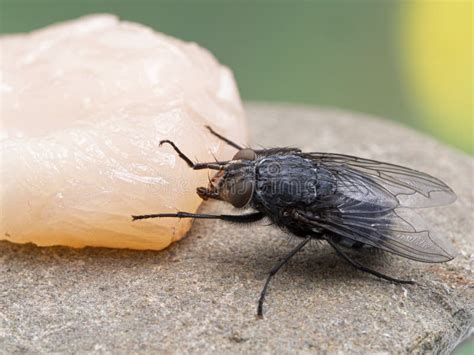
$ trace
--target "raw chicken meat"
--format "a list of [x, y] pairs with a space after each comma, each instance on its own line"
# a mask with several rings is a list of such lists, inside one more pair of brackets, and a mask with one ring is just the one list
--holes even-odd
[[162, 211], [195, 211], [201, 202], [195, 191], [196, 187], [208, 185], [208, 171], [192, 171], [168, 146], [158, 147], [161, 139], [171, 139], [187, 154], [201, 162], [214, 160], [213, 154], [224, 161], [235, 152], [210, 134], [203, 126], [208, 125], [237, 142], [246, 143], [246, 129], [243, 110], [232, 72], [221, 65], [208, 51], [193, 43], [187, 43], [153, 31], [139, 24], [122, 22], [112, 15], [95, 15], [42, 29], [29, 34], [7, 36], [0, 38], [1, 52], [0, 78], [1, 118], [0, 153], [1, 193], [0, 238], [19, 243], [33, 242], [38, 245], [95, 246], [141, 249], [162, 249], [183, 236], [190, 227], [190, 220], [169, 219], [132, 222], [130, 215]]

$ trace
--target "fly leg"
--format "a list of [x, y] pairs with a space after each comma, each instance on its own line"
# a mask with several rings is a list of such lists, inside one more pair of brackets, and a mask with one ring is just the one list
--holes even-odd
[[207, 219], [217, 219], [231, 222], [242, 223], [248, 223], [255, 222], [264, 218], [265, 214], [261, 212], [256, 212], [247, 214], [239, 215], [219, 215], [201, 214], [197, 214], [185, 212], [179, 212], [175, 213], [162, 213], [158, 214], [136, 215], [132, 216], [133, 221], [138, 220], [144, 219], [159, 218], [184, 218]]
[[402, 280], [390, 277], [374, 270], [372, 270], [364, 266], [353, 260], [335, 243], [328, 238], [326, 240], [335, 250], [339, 256], [340, 256], [353, 266], [355, 268], [361, 271], [366, 272], [383, 279], [397, 283], [406, 284], [415, 284], [415, 282], [411, 280]]
[[237, 144], [225, 137], [216, 132], [209, 126], [205, 126], [210, 132], [212, 134], [229, 145], [239, 150], [244, 149], [239, 145]]
[[181, 151], [172, 141], [168, 140], [162, 140], [159, 145], [166, 144], [164, 143], [171, 145], [176, 152], [180, 158], [186, 162], [188, 166], [195, 170], [208, 169], [218, 170], [222, 170], [227, 162], [229, 161], [218, 162], [220, 161], [208, 163], [195, 163], [190, 159], [183, 153]]
[[289, 253], [271, 269], [265, 283], [263, 288], [258, 302], [258, 306], [257, 313], [258, 317], [263, 318], [263, 305], [267, 290], [270, 282], [274, 276], [280, 269], [283, 266], [299, 251], [311, 240], [312, 236], [308, 236]]

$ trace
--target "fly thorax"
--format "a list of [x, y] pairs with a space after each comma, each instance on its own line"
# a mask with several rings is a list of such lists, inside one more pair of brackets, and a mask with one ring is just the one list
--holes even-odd
[[317, 199], [318, 175], [311, 161], [296, 155], [275, 155], [258, 160], [256, 166], [256, 182], [255, 193], [262, 204], [267, 205], [287, 206], [302, 205], [310, 205]]

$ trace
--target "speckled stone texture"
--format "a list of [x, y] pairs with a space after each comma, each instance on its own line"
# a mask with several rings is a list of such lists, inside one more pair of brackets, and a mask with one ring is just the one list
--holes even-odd
[[[272, 282], [265, 306], [265, 319], [256, 318], [256, 303], [267, 272], [296, 242], [276, 228], [260, 223], [244, 227], [211, 220], [196, 221], [188, 237], [162, 252], [145, 252], [91, 248], [76, 250], [62, 247], [40, 248], [30, 245], [18, 245], [0, 242], [0, 352], [154, 352], [272, 352], [276, 353], [334, 351], [353, 353], [371, 352], [444, 351], [450, 350], [472, 324], [474, 299], [472, 270], [473, 252], [473, 159], [416, 132], [386, 121], [340, 111], [282, 105], [248, 104], [247, 109], [254, 142], [266, 146], [299, 146], [305, 150], [341, 152], [402, 164], [430, 173], [444, 180], [457, 192], [459, 198], [453, 205], [425, 210], [424, 217], [454, 243], [460, 254], [454, 261], [444, 264], [424, 264], [378, 253], [362, 256], [365, 263], [392, 276], [416, 279], [417, 285], [397, 285], [354, 270], [324, 244], [314, 244], [297, 254]], [[220, 202], [208, 202], [202, 205], [202, 213], [234, 212]]]

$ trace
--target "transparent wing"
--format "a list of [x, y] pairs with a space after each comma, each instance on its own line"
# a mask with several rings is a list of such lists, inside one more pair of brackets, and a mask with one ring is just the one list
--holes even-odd
[[345, 206], [347, 213], [337, 213], [337, 211], [327, 211], [323, 214], [310, 214], [306, 211], [301, 213], [307, 222], [318, 228], [322, 228], [337, 235], [375, 247], [410, 259], [425, 262], [445, 262], [453, 259], [457, 253], [447, 240], [439, 238], [435, 232], [429, 230], [424, 222], [413, 210], [402, 208], [395, 209], [391, 211], [367, 213], [368, 206], [362, 207], [361, 203], [347, 202], [354, 207]]
[[321, 153], [300, 153], [303, 157], [313, 160], [316, 166], [321, 166], [327, 169], [336, 177], [337, 191], [357, 201], [367, 202], [382, 207], [390, 208], [401, 207], [413, 207], [417, 208], [438, 206], [452, 203], [456, 200], [456, 196], [452, 189], [440, 180], [427, 174], [405, 167], [341, 154]]
[[331, 192], [319, 197], [318, 204], [299, 212], [307, 222], [319, 230], [323, 229], [333, 234], [356, 241], [414, 260], [425, 262], [444, 262], [453, 259], [456, 253], [447, 240], [437, 236], [411, 208], [438, 206], [452, 203], [456, 198], [454, 192], [443, 182], [427, 174], [406, 167], [346, 155], [323, 153], [300, 153], [304, 158], [311, 159], [316, 168], [327, 171], [331, 174], [321, 173], [334, 188]]

